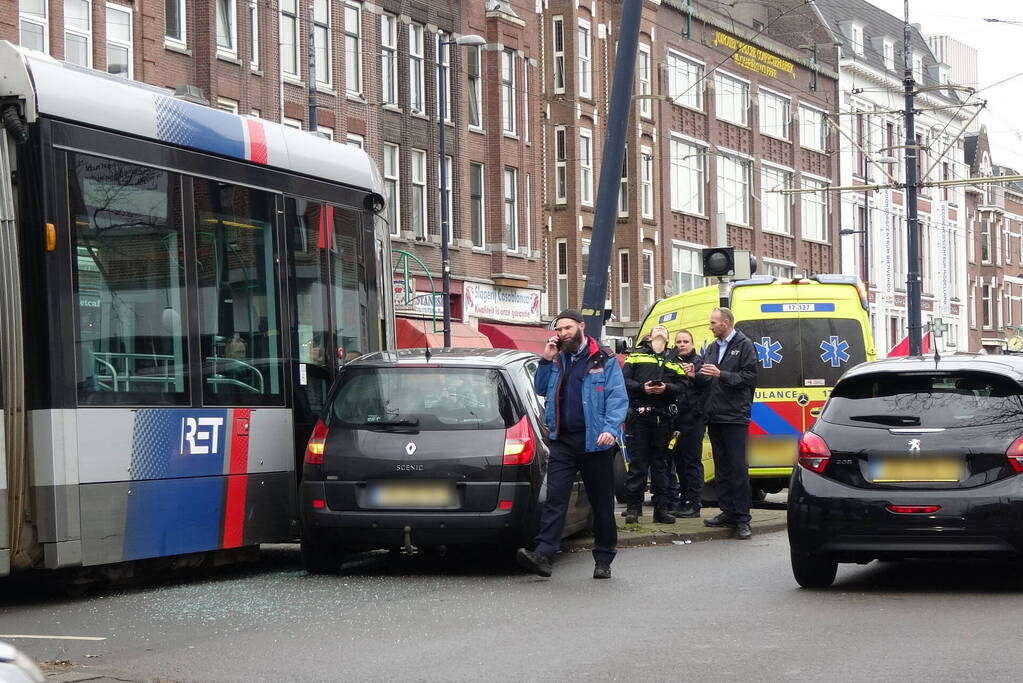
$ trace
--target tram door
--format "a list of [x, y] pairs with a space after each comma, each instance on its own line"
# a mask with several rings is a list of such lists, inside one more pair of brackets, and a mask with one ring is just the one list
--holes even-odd
[[337, 370], [345, 362], [366, 352], [369, 335], [367, 315], [369, 291], [366, 284], [375, 282], [376, 270], [372, 256], [366, 258], [361, 211], [298, 198], [289, 197], [284, 200], [291, 260], [292, 324], [292, 344], [296, 351], [294, 361], [294, 438], [297, 475], [301, 473], [301, 463], [307, 441], [323, 409], [326, 397]]

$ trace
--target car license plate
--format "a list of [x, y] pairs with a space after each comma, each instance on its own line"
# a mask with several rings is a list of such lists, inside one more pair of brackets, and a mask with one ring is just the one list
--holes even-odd
[[400, 483], [381, 483], [371, 484], [368, 490], [370, 505], [375, 507], [416, 508], [437, 508], [450, 507], [455, 504], [455, 495], [454, 486], [449, 482], [402, 482]]
[[872, 475], [872, 481], [876, 483], [922, 482], [958, 482], [962, 474], [963, 464], [961, 460], [953, 458], [890, 458], [871, 462], [870, 470]]
[[748, 463], [750, 467], [781, 467], [792, 466], [796, 459], [798, 443], [795, 439], [760, 438], [754, 437], [749, 440], [748, 455]]

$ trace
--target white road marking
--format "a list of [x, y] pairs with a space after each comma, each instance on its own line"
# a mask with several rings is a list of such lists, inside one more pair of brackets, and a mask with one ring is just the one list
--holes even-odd
[[72, 636], [62, 635], [43, 635], [21, 634], [0, 634], [0, 639], [43, 639], [66, 640], [91, 641], [103, 641], [107, 639], [106, 637]]

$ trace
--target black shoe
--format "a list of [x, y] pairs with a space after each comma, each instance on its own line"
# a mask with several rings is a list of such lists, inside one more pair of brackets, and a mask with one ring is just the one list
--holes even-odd
[[736, 522], [731, 521], [727, 513], [723, 512], [712, 518], [703, 520], [704, 525], [708, 527], [719, 528], [736, 528]]
[[740, 523], [736, 525], [736, 534], [738, 539], [743, 540], [749, 540], [752, 536], [752, 532], [751, 527], [749, 523]]
[[654, 509], [653, 520], [655, 523], [668, 524], [674, 524], [676, 520], [675, 516], [670, 513], [666, 508], [659, 507]]
[[696, 518], [700, 517], [700, 510], [691, 505], [685, 505], [671, 513], [678, 518]]
[[552, 565], [550, 557], [542, 553], [528, 550], [524, 548], [519, 548], [516, 557], [518, 565], [523, 569], [529, 572], [545, 578], [552, 576]]
[[610, 579], [612, 575], [609, 564], [603, 563], [597, 563], [594, 568], [593, 577], [595, 579]]
[[626, 519], [625, 520], [626, 524], [636, 524], [642, 516], [642, 509], [639, 507], [633, 507], [631, 506], [627, 508], [625, 515]]

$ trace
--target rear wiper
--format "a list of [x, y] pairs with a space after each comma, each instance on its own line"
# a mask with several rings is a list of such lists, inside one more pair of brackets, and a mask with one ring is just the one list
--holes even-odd
[[849, 419], [854, 421], [869, 422], [881, 424], [904, 426], [917, 426], [921, 423], [919, 416], [907, 415], [879, 414], [873, 415], [862, 415], [850, 416]]
[[419, 425], [419, 417], [411, 417], [409, 418], [405, 418], [389, 420], [372, 421], [368, 421], [364, 423], [365, 426], [370, 428], [383, 427], [414, 427]]

